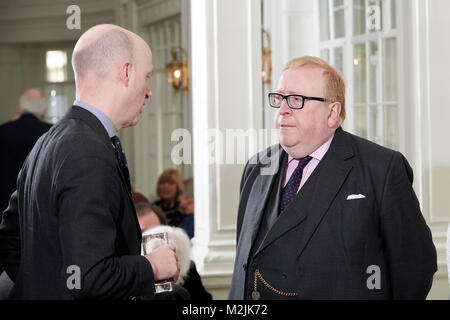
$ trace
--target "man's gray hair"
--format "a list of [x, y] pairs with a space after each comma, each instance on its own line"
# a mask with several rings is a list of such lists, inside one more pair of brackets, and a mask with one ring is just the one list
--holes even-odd
[[134, 48], [134, 41], [130, 35], [119, 29], [113, 29], [104, 33], [87, 46], [79, 50], [75, 50], [72, 56], [72, 64], [74, 71], [77, 76], [82, 77], [89, 71], [93, 71], [97, 77], [102, 78], [107, 75], [110, 69], [111, 63], [117, 56], [129, 58], [132, 63], [134, 63], [134, 58], [133, 54]]
[[34, 95], [30, 95], [28, 91], [21, 95], [19, 99], [20, 111], [23, 112], [29, 112], [34, 114], [39, 117], [45, 114], [48, 100], [42, 95], [38, 96], [38, 97]]

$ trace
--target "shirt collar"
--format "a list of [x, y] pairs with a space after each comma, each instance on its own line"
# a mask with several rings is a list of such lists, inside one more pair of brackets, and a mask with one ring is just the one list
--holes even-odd
[[111, 120], [101, 111], [94, 106], [90, 105], [90, 104], [80, 100], [75, 100], [73, 104], [82, 108], [90, 112], [96, 116], [99, 121], [100, 121], [107, 132], [110, 138], [117, 135], [117, 132]]
[[[334, 137], [334, 133], [328, 140], [313, 152], [309, 155], [311, 157], [319, 161], [321, 161], [324, 155], [325, 155], [329, 148]], [[298, 159], [294, 159], [291, 155], [288, 155], [288, 162], [289, 164], [292, 160], [296, 160]]]

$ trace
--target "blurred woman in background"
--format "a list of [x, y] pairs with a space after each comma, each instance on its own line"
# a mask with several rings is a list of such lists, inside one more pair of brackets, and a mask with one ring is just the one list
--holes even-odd
[[177, 169], [165, 169], [157, 180], [156, 193], [159, 199], [153, 203], [162, 209], [161, 210], [165, 213], [168, 225], [178, 227], [184, 228], [190, 238], [192, 238], [194, 234], [193, 225], [193, 205], [192, 201], [186, 201], [183, 195], [185, 188], [182, 175]]

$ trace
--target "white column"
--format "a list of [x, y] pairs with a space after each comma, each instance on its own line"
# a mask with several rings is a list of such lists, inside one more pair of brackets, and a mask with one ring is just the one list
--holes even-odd
[[[227, 141], [226, 130], [241, 129], [245, 130], [262, 128], [261, 41], [261, 10], [259, 1], [245, 0], [192, 0], [191, 4], [192, 86], [194, 165], [195, 197], [195, 233], [193, 255], [198, 269], [208, 290], [212, 291], [214, 298], [227, 298], [235, 255], [236, 219], [240, 180], [244, 163], [237, 163], [236, 158], [233, 164], [224, 164], [226, 157], [225, 148]], [[250, 148], [255, 150], [256, 140], [246, 140]], [[219, 130], [215, 139], [207, 134], [213, 130]]]
[[442, 40], [444, 31], [450, 29], [450, 24], [445, 14], [450, 8], [450, 2], [443, 0], [414, 0], [400, 2], [399, 36], [400, 42], [399, 56], [401, 60], [399, 75], [403, 75], [400, 82], [400, 92], [404, 93], [401, 98], [406, 109], [403, 113], [405, 115], [404, 124], [406, 134], [404, 139], [405, 153], [414, 170], [414, 188], [422, 208], [422, 212], [433, 234], [433, 240], [437, 250], [438, 264], [438, 270], [434, 276], [433, 285], [427, 299], [448, 299], [448, 279], [446, 261], [446, 239], [450, 218], [450, 212], [448, 204], [448, 191], [450, 187], [450, 153], [447, 148], [448, 142], [448, 124], [450, 120], [450, 111], [446, 102], [448, 89], [447, 81], [449, 70], [447, 60], [450, 53], [450, 46], [448, 42]]
[[[272, 71], [272, 83], [265, 86], [265, 95], [270, 92], [276, 89], [284, 66], [290, 59], [306, 55], [320, 56], [319, 43], [319, 24], [318, 1], [302, 0], [289, 1], [269, 0], [263, 0], [263, 26], [270, 35], [271, 39], [272, 61], [273, 66]], [[267, 97], [265, 97], [265, 110], [264, 127], [270, 129], [274, 129], [274, 118], [276, 109], [270, 108], [268, 104]], [[268, 44], [266, 39], [265, 45]]]

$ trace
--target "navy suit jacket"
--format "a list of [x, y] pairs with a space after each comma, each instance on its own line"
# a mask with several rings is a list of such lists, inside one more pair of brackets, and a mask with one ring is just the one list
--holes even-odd
[[0, 145], [2, 150], [0, 158], [0, 213], [4, 211], [8, 205], [9, 200], [16, 187], [16, 182], [17, 176], [24, 162], [26, 157], [33, 147], [39, 137], [50, 129], [51, 125], [38, 119], [37, 117], [30, 113], [25, 113], [17, 120], [8, 122], [0, 126]]
[[10, 297], [14, 299], [128, 299], [138, 296], [153, 297], [154, 279], [151, 265], [146, 258], [140, 255], [141, 232], [126, 181], [122, 173], [111, 141], [105, 129], [97, 118], [88, 111], [73, 105], [63, 118], [40, 138], [30, 153], [18, 177], [17, 190], [13, 195], [0, 225], [0, 272], [3, 267], [15, 282]]
[[[248, 274], [258, 270], [268, 284], [279, 291], [296, 293], [298, 299], [424, 299], [430, 290], [433, 276], [437, 269], [437, 256], [431, 233], [420, 210], [419, 203], [412, 188], [413, 172], [407, 161], [400, 153], [380, 146], [346, 132], [338, 128], [328, 151], [297, 195], [277, 218], [257, 248], [253, 248], [267, 203], [278, 174], [284, 174], [283, 166], [270, 175], [271, 168], [276, 168], [287, 155], [279, 145], [274, 146], [250, 159], [244, 170], [241, 183], [237, 225], [237, 248], [234, 271], [229, 295], [229, 299], [249, 299], [254, 281]], [[286, 297], [274, 293], [258, 279], [257, 286], [263, 299], [282, 299]], [[353, 199], [352, 195], [363, 195]]]

